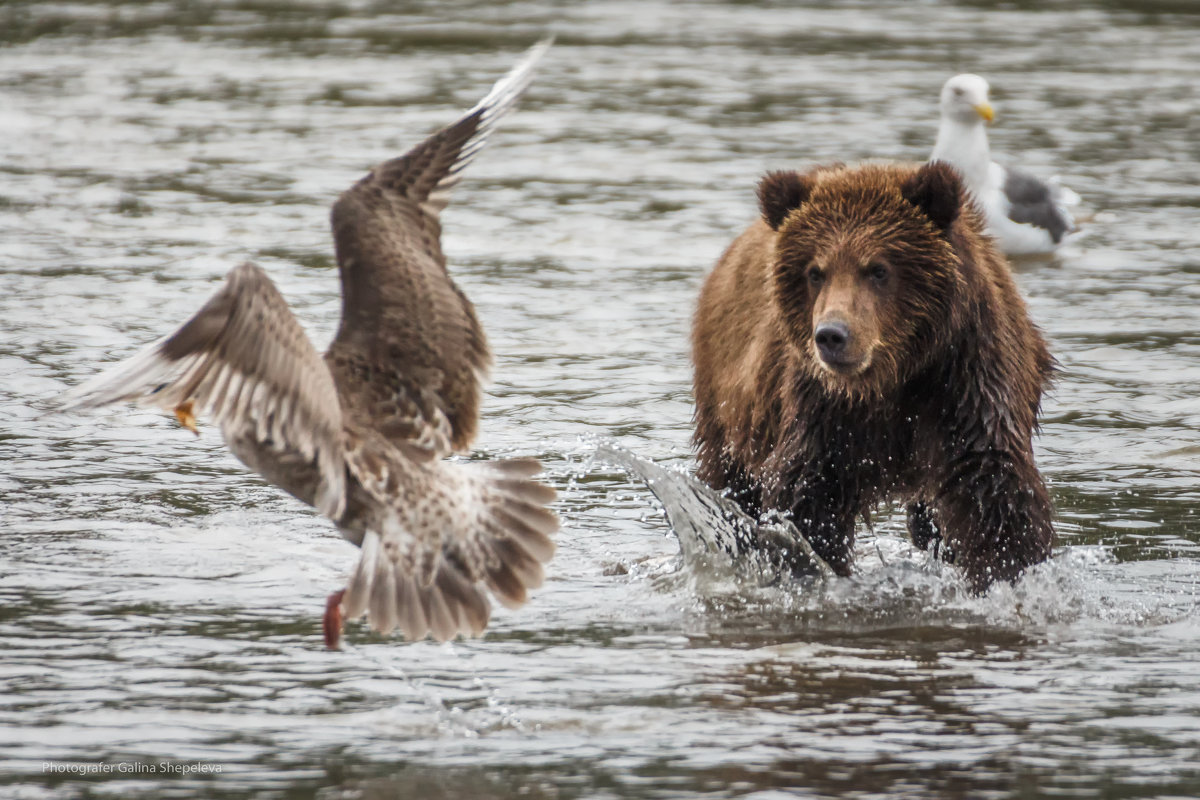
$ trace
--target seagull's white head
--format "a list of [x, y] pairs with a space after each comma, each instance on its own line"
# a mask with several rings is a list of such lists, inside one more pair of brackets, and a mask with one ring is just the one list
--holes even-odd
[[989, 84], [982, 77], [972, 74], [959, 74], [949, 79], [943, 86], [940, 99], [941, 113], [944, 118], [967, 124], [979, 123], [985, 120], [989, 122], [994, 119], [994, 111], [988, 100]]

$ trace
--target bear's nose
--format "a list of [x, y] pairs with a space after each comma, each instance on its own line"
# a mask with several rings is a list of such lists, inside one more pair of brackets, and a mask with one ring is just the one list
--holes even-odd
[[819, 324], [814, 334], [814, 339], [822, 359], [828, 362], [836, 362], [841, 361], [850, 338], [850, 332], [848, 326], [842, 321], [831, 321]]

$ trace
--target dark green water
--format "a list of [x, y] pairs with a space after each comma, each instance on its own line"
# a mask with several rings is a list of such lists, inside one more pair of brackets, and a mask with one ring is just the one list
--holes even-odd
[[[863, 2], [808, 9], [785, 3], [303, 3], [0, 3], [0, 796], [19, 798], [371, 798], [1194, 797], [1200, 795], [1200, 524], [1200, 96], [1200, 14], [1191, 2]], [[991, 79], [998, 113], [992, 148], [1044, 176], [1060, 174], [1096, 214], [1086, 234], [1054, 261], [1018, 264], [1018, 279], [1064, 370], [1046, 409], [1038, 455], [1059, 509], [1059, 556], [1017, 586], [977, 600], [903, 541], [901, 521], [885, 514], [859, 547], [859, 576], [803, 592], [756, 590], [677, 562], [677, 546], [647, 491], [594, 457], [596, 436], [668, 465], [688, 465], [691, 405], [686, 331], [699, 283], [721, 250], [754, 215], [753, 184], [766, 169], [830, 160], [924, 159], [933, 143], [941, 82], [968, 69]], [[245, 473], [210, 427], [199, 440], [147, 411], [41, 416], [62, 390], [180, 323], [242, 259], [267, 268], [321, 345], [330, 338], [339, 309], [326, 217], [335, 195], [381, 158], [399, 153], [473, 103], [528, 45], [551, 31], [559, 37], [524, 103], [466, 175], [443, 219], [453, 271], [478, 308], [497, 354], [478, 455], [535, 454], [546, 462], [565, 524], [547, 584], [521, 612], [499, 611], [483, 639], [444, 645], [383, 640], [351, 628], [345, 653], [322, 650], [318, 616], [357, 556], [327, 523]]]

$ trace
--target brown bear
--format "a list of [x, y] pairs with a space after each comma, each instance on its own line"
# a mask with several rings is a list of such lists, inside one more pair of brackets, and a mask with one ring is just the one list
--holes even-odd
[[766, 174], [758, 188], [762, 217], [731, 244], [703, 286], [692, 330], [699, 477], [713, 488], [727, 490], [748, 513], [785, 512], [814, 548], [840, 575], [850, 573], [855, 522], [885, 500], [906, 501], [909, 531], [918, 547], [937, 541], [964, 570], [972, 590], [983, 593], [995, 580], [1015, 580], [1025, 568], [1049, 558], [1053, 541], [1051, 503], [1033, 458], [1032, 441], [1041, 398], [1055, 364], [1015, 285], [1006, 261], [983, 231], [982, 215], [966, 198], [958, 175], [949, 165], [937, 162], [922, 165], [828, 166], [803, 173], [789, 171]]

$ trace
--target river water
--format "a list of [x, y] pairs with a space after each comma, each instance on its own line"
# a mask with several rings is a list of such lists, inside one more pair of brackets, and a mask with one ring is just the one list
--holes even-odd
[[[0, 792], [13, 798], [369, 798], [1194, 797], [1200, 795], [1200, 236], [1200, 16], [1187, 0], [973, 3], [863, 1], [809, 9], [773, 2], [417, 2], [17, 3], [0, 4]], [[885, 508], [862, 535], [855, 578], [772, 588], [681, 556], [661, 507], [639, 480], [596, 455], [606, 443], [676, 471], [691, 466], [688, 322], [700, 282], [724, 246], [754, 217], [753, 185], [764, 170], [831, 160], [924, 159], [934, 139], [940, 83], [960, 70], [983, 73], [994, 85], [993, 149], [1044, 176], [1061, 174], [1093, 214], [1087, 233], [1055, 259], [1017, 264], [1018, 280], [1063, 367], [1036, 446], [1057, 507], [1060, 544], [1054, 561], [980, 600], [904, 542], [902, 518]], [[318, 616], [357, 556], [329, 524], [243, 470], [209, 427], [198, 440], [155, 412], [48, 413], [60, 392], [183, 321], [236, 263], [251, 258], [269, 271], [321, 346], [330, 339], [340, 309], [326, 221], [330, 202], [373, 163], [404, 150], [472, 104], [528, 45], [550, 32], [558, 37], [525, 101], [467, 173], [443, 219], [453, 273], [476, 304], [498, 357], [476, 456], [535, 455], [544, 460], [564, 524], [546, 585], [522, 611], [498, 610], [484, 638], [447, 644], [382, 639], [351, 626], [344, 653], [323, 650]]]

